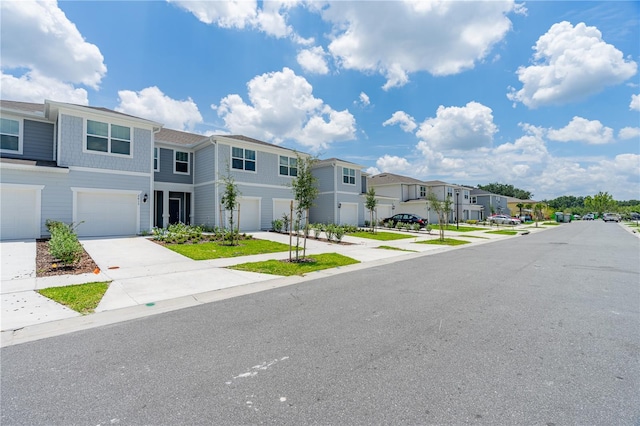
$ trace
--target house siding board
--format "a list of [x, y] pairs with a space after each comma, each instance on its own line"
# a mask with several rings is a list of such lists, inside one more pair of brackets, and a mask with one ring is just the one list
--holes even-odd
[[59, 142], [61, 155], [59, 161], [59, 165], [68, 167], [72, 166], [145, 173], [149, 173], [151, 166], [153, 135], [151, 130], [132, 127], [132, 151], [133, 155], [131, 158], [105, 154], [97, 154], [83, 151], [85, 143], [84, 126], [84, 118], [65, 114], [61, 114], [59, 124], [61, 137]]
[[[271, 229], [271, 222], [273, 219], [273, 199], [291, 199], [293, 196], [290, 188], [286, 187], [273, 187], [255, 186], [246, 183], [236, 182], [241, 197], [254, 198], [260, 198], [260, 229]], [[224, 189], [221, 188], [219, 196], [221, 197], [224, 193]]]
[[321, 194], [317, 197], [313, 207], [310, 210], [310, 223], [322, 223], [327, 224], [336, 223], [334, 199], [334, 195], [329, 193], [324, 193], [326, 194]]
[[6, 158], [10, 158], [36, 160], [42, 160], [49, 161], [54, 160], [54, 124], [29, 120], [23, 120], [23, 150], [22, 154], [15, 154], [7, 152], [3, 152], [0, 156]]
[[319, 192], [330, 192], [334, 191], [334, 167], [330, 165], [325, 166], [314, 168], [312, 171], [313, 176], [317, 178]]
[[[234, 145], [223, 144], [219, 144], [218, 155], [219, 155], [218, 164], [218, 169], [222, 175], [227, 176], [227, 170], [236, 182], [270, 185], [285, 186], [291, 183], [292, 179], [291, 177], [279, 175], [279, 155], [259, 150], [259, 146], [252, 148], [256, 153], [256, 172], [231, 169], [231, 149]], [[284, 151], [282, 155], [290, 157], [295, 155]]]
[[[157, 182], [173, 183], [188, 184], [193, 184], [194, 162], [194, 155], [190, 152], [189, 161], [189, 174], [178, 174], [174, 173], [174, 150], [170, 149], [160, 148], [160, 172], [154, 172], [154, 180]], [[183, 151], [180, 149], [176, 149], [176, 151]], [[187, 150], [182, 152], [188, 152]]]
[[208, 185], [196, 186], [194, 190], [195, 203], [194, 218], [194, 224], [199, 225], [204, 225], [211, 227], [220, 226], [218, 218], [219, 203], [216, 203], [215, 196], [215, 184], [206, 184]]
[[211, 145], [207, 145], [207, 146], [197, 151], [194, 156], [194, 183], [197, 184], [201, 183], [212, 182], [216, 180], [215, 171], [215, 146]]

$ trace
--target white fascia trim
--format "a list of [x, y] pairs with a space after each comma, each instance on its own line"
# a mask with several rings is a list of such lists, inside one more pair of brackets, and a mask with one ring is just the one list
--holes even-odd
[[65, 168], [61, 168], [40, 166], [29, 165], [12, 163], [6, 163], [0, 162], [0, 169], [21, 170], [38, 172], [47, 173], [60, 173], [64, 174], [69, 173], [69, 169]]
[[225, 136], [215, 136], [213, 139], [217, 142], [226, 145], [239, 147], [252, 150], [286, 156], [295, 158], [296, 152], [303, 158], [310, 157], [309, 154], [282, 147], [275, 145], [265, 145], [237, 139], [224, 137]]
[[79, 187], [71, 187], [72, 192], [76, 193], [81, 192], [98, 193], [111, 194], [134, 195], [141, 195], [142, 191], [136, 190], [129, 190], [111, 189], [101, 188]]
[[25, 190], [38, 190], [40, 191], [45, 188], [45, 185], [38, 185], [24, 184], [2, 183], [0, 181], [0, 188], [12, 189]]
[[153, 173], [136, 172], [108, 169], [102, 169], [85, 167], [71, 166], [70, 165], [69, 170], [73, 171], [93, 173], [98, 173], [120, 175], [134, 176], [145, 177], [151, 177]]
[[154, 190], [162, 191], [181, 192], [194, 192], [194, 185], [188, 184], [177, 183], [163, 182], [154, 182]]
[[115, 111], [108, 111], [97, 110], [87, 106], [77, 105], [46, 100], [45, 101], [45, 111], [50, 108], [56, 113], [61, 114], [66, 112], [72, 114], [80, 114], [83, 118], [92, 117], [99, 117], [103, 119], [108, 118], [110, 122], [115, 122], [136, 123], [140, 127], [151, 129], [155, 133], [157, 128], [158, 130], [163, 127], [163, 124], [138, 117], [126, 115]]

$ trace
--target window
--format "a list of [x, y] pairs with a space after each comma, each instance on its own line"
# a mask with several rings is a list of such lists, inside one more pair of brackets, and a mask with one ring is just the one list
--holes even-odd
[[343, 183], [355, 185], [355, 169], [352, 169], [343, 167]]
[[469, 191], [465, 191], [467, 190], [463, 191], [464, 197], [464, 199], [468, 200], [469, 198]]
[[453, 189], [450, 187], [446, 187], [447, 192], [447, 196], [452, 197], [453, 197]]
[[279, 156], [279, 173], [280, 175], [296, 177], [297, 175], [297, 158], [288, 157], [284, 156]]
[[123, 155], [130, 156], [131, 152], [131, 129], [127, 127], [90, 120], [87, 120], [86, 150], [92, 151]]
[[158, 171], [160, 170], [159, 165], [160, 158], [159, 157], [159, 148], [154, 148], [154, 161], [153, 165], [154, 171]]
[[182, 174], [189, 174], [189, 153], [187, 152], [175, 151], [174, 172]]
[[246, 149], [233, 147], [232, 150], [232, 169], [251, 171], [256, 171], [256, 153], [254, 150], [250, 150]]
[[471, 203], [473, 204], [477, 204], [477, 197], [473, 196], [472, 198], [471, 196]]
[[425, 198], [426, 196], [426, 187], [424, 186], [420, 186], [419, 188], [420, 198]]
[[0, 124], [0, 150], [7, 152], [22, 153], [20, 133], [21, 122], [17, 120], [2, 118]]

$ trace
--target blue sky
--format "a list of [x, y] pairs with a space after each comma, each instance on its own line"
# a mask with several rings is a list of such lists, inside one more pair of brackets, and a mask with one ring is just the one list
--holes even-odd
[[605, 190], [619, 200], [640, 199], [640, 3], [633, 1], [610, 2], [411, 1], [269, 2], [239, 1], [93, 1], [43, 2], [1, 1], [1, 98], [35, 103], [48, 99], [109, 108], [164, 123], [166, 127], [203, 134], [241, 134], [325, 158], [335, 157], [359, 164], [369, 173], [391, 172], [421, 179], [472, 185], [501, 182], [531, 191], [535, 200], [550, 199], [563, 195], [587, 196]]

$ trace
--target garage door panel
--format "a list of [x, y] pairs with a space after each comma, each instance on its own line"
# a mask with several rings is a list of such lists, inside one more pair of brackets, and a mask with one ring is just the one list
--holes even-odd
[[340, 211], [339, 215], [340, 219], [340, 225], [349, 225], [358, 226], [358, 214], [357, 216], [358, 211], [357, 204], [341, 203]]
[[0, 191], [0, 219], [1, 217], [0, 239], [6, 240], [17, 239], [29, 239], [40, 237], [39, 210], [39, 200], [40, 191], [33, 189], [25, 189], [3, 188]]
[[258, 199], [239, 199], [240, 209], [240, 214], [239, 229], [244, 232], [251, 231], [256, 231], [260, 230], [260, 204]]
[[77, 230], [78, 236], [112, 236], [135, 235], [137, 231], [138, 203], [138, 198], [136, 194], [107, 193], [92, 193], [80, 192], [77, 197], [77, 207], [76, 222], [78, 225]]

